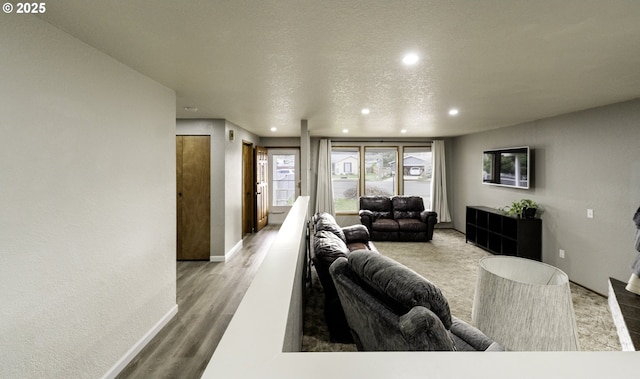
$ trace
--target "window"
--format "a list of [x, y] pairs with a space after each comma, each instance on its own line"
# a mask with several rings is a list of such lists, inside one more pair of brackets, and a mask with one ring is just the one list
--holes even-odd
[[396, 183], [397, 177], [396, 172], [398, 151], [396, 147], [390, 148], [371, 148], [367, 147], [365, 150], [365, 194], [368, 196], [392, 196], [397, 194], [397, 187]]
[[405, 147], [403, 150], [403, 195], [422, 196], [425, 208], [429, 208], [430, 204], [431, 192], [432, 166], [432, 154], [429, 147]]
[[360, 148], [356, 147], [354, 148], [332, 148], [331, 158], [332, 170], [332, 178], [334, 193], [334, 203], [336, 212], [341, 213], [358, 212], [359, 182]]
[[422, 196], [426, 209], [430, 207], [431, 194], [432, 158], [430, 146], [403, 145], [371, 146], [353, 142], [344, 146], [333, 146], [331, 155], [332, 171], [332, 179], [334, 190], [334, 200], [336, 213], [343, 214], [355, 214], [359, 209], [359, 196], [363, 193], [369, 196], [386, 196], [401, 195]]

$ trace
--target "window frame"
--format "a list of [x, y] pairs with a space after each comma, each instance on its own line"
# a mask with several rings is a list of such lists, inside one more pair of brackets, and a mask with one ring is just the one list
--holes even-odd
[[[400, 167], [400, 160], [404, 159], [405, 148], [425, 148], [432, 153], [432, 141], [419, 141], [415, 142], [401, 141], [396, 142], [354, 141], [346, 141], [334, 140], [331, 147], [332, 151], [342, 149], [357, 150], [359, 159], [359, 168], [357, 184], [357, 198], [361, 197], [366, 188], [366, 175], [362, 175], [366, 172], [366, 167], [365, 156], [367, 148], [395, 148], [397, 153], [396, 166], [395, 190], [397, 195], [404, 195], [404, 171]], [[359, 204], [357, 204], [357, 209], [349, 211], [340, 211], [336, 210], [336, 215], [357, 215], [359, 211]], [[424, 205], [428, 208], [428, 203]]]

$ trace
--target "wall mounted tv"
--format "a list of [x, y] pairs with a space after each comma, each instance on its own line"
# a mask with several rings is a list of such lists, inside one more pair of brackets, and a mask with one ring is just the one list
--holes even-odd
[[483, 152], [483, 183], [485, 184], [527, 189], [532, 185], [532, 162], [531, 157], [534, 151], [528, 147], [518, 147], [488, 150]]

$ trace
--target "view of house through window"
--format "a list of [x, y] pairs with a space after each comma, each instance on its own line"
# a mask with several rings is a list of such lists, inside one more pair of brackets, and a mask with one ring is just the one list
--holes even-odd
[[[401, 195], [422, 196], [425, 208], [429, 209], [431, 194], [432, 160], [431, 148], [427, 146], [417, 147], [400, 145], [375, 147], [365, 146], [333, 147], [331, 156], [332, 172], [332, 179], [334, 190], [334, 201], [336, 213], [356, 213], [359, 208], [358, 199], [362, 191], [367, 196], [386, 196]], [[359, 173], [362, 166], [362, 175]]]
[[357, 146], [353, 148], [332, 148], [331, 159], [333, 188], [335, 209], [337, 213], [354, 212], [358, 211], [359, 183], [360, 150]]
[[429, 147], [406, 147], [403, 151], [403, 183], [404, 195], [421, 196], [423, 200], [426, 209], [430, 207], [431, 193], [432, 163], [432, 155]]
[[398, 151], [396, 147], [390, 148], [371, 148], [367, 147], [365, 150], [365, 194], [368, 196], [392, 196], [397, 194], [397, 186], [396, 182], [397, 178], [396, 172]]

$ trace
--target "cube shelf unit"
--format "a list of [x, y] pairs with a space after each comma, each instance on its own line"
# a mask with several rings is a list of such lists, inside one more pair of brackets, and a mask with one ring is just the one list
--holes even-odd
[[505, 214], [499, 210], [482, 206], [466, 206], [466, 240], [494, 254], [516, 256], [542, 261], [541, 246], [542, 220], [538, 218], [529, 219], [516, 217]]

